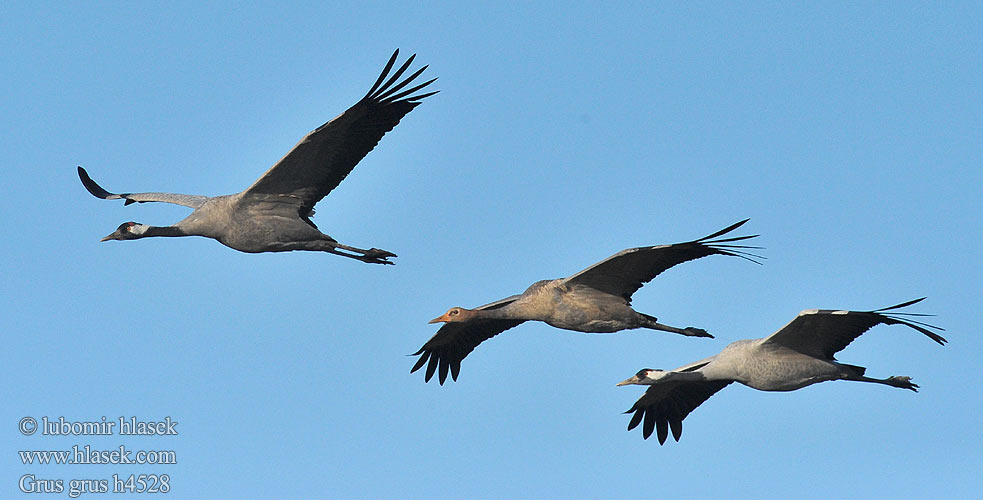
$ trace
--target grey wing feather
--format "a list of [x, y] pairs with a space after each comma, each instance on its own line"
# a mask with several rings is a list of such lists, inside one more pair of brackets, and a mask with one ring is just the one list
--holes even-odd
[[736, 256], [757, 262], [749, 257], [757, 257], [740, 249], [757, 248], [727, 243], [757, 237], [757, 235], [745, 236], [714, 240], [712, 239], [730, 232], [747, 222], [745, 219], [711, 235], [693, 241], [675, 244], [626, 249], [566, 279], [566, 284], [581, 284], [630, 300], [632, 294], [636, 292], [641, 286], [671, 267], [692, 260], [715, 254]]
[[396, 49], [376, 83], [362, 99], [343, 113], [305, 136], [297, 145], [241, 194], [246, 202], [254, 197], [268, 201], [277, 201], [297, 205], [302, 217], [308, 217], [316, 203], [342, 182], [360, 160], [373, 149], [384, 135], [395, 127], [403, 117], [420, 104], [420, 100], [438, 92], [411, 95], [433, 82], [435, 78], [404, 91], [398, 92], [422, 73], [426, 66], [418, 70], [398, 84], [394, 84], [409, 66], [416, 55], [412, 56], [383, 84], [399, 53]]
[[700, 382], [669, 382], [650, 386], [626, 413], [634, 413], [627, 427], [629, 431], [642, 424], [643, 439], [647, 439], [656, 429], [660, 445], [666, 442], [670, 428], [675, 440], [679, 441], [682, 431], [682, 422], [691, 412], [714, 394], [730, 384], [731, 380], [716, 380]]
[[941, 345], [945, 344], [948, 340], [930, 330], [944, 331], [944, 329], [918, 321], [901, 317], [899, 315], [914, 316], [925, 316], [911, 313], [886, 312], [919, 302], [925, 298], [921, 298], [889, 307], [872, 311], [821, 310], [804, 310], [794, 319], [782, 328], [764, 340], [764, 343], [776, 344], [793, 349], [804, 354], [824, 359], [834, 359], [834, 355], [845, 348], [854, 340], [871, 328], [879, 324], [901, 324], [917, 330]]
[[[435, 335], [422, 346], [413, 356], [420, 356], [411, 370], [411, 374], [427, 364], [425, 382], [428, 382], [439, 369], [439, 383], [443, 386], [449, 370], [453, 380], [456, 381], [459, 373], [461, 361], [481, 343], [504, 331], [523, 323], [523, 320], [479, 320], [463, 323], [445, 323]], [[475, 308], [481, 310], [497, 309], [515, 301], [522, 295], [516, 295]]]
[[136, 202], [162, 202], [180, 205], [197, 209], [209, 199], [205, 196], [170, 193], [149, 192], [147, 193], [124, 193], [120, 194], [112, 193], [107, 191], [96, 183], [90, 178], [85, 169], [80, 166], [78, 168], [78, 174], [85, 188], [93, 195], [98, 198], [110, 200], [117, 199], [121, 199], [125, 200], [124, 206]]

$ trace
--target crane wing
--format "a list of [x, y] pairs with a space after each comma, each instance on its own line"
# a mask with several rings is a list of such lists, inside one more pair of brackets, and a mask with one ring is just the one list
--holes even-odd
[[[525, 320], [477, 320], [463, 323], [445, 323], [413, 356], [420, 356], [410, 372], [411, 374], [427, 364], [425, 379], [428, 383], [439, 367], [439, 383], [443, 386], [449, 369], [453, 380], [456, 381], [459, 373], [461, 361], [481, 343], [504, 331], [521, 324]], [[515, 295], [510, 297], [478, 307], [477, 310], [487, 310], [500, 308], [518, 299], [521, 295]]]
[[922, 333], [941, 345], [945, 345], [946, 339], [930, 330], [944, 331], [944, 329], [900, 316], [927, 316], [922, 314], [895, 312], [888, 312], [920, 302], [924, 297], [893, 306], [871, 311], [820, 310], [814, 309], [801, 311], [797, 317], [772, 335], [764, 339], [764, 343], [780, 345], [817, 358], [833, 360], [835, 354], [845, 348], [854, 340], [874, 326], [881, 324], [893, 325], [898, 324], [905, 325]]
[[[679, 441], [682, 430], [682, 421], [691, 412], [714, 394], [730, 384], [732, 380], [686, 381], [671, 380], [651, 385], [626, 413], [634, 413], [627, 427], [629, 431], [642, 424], [643, 439], [647, 439], [656, 429], [660, 446], [666, 442], [670, 428], [675, 441]], [[703, 362], [674, 371], [686, 371], [698, 369], [707, 363]]]
[[297, 205], [301, 216], [306, 219], [312, 212], [313, 206], [344, 180], [360, 160], [373, 149], [384, 135], [395, 127], [403, 117], [420, 104], [420, 100], [438, 92], [411, 95], [433, 82], [436, 78], [403, 90], [428, 67], [423, 67], [397, 83], [414, 59], [414, 54], [386, 80], [398, 56], [398, 48], [393, 54], [376, 82], [365, 96], [342, 114], [308, 134], [290, 151], [241, 194], [243, 200], [274, 201]]
[[757, 235], [733, 237], [713, 240], [745, 224], [749, 219], [745, 219], [713, 234], [693, 241], [668, 245], [664, 245], [626, 249], [566, 279], [565, 284], [582, 284], [613, 295], [621, 296], [630, 302], [631, 297], [642, 285], [673, 266], [692, 260], [715, 254], [736, 256], [756, 262], [752, 257], [759, 257], [740, 250], [758, 248], [728, 243], [757, 237]]
[[147, 193], [129, 193], [117, 194], [109, 192], [104, 189], [92, 180], [83, 167], [78, 166], [77, 171], [83, 185], [91, 194], [98, 198], [110, 200], [117, 199], [125, 199], [124, 205], [128, 205], [135, 202], [163, 202], [175, 204], [197, 209], [209, 199], [205, 196], [170, 193], [149, 192]]

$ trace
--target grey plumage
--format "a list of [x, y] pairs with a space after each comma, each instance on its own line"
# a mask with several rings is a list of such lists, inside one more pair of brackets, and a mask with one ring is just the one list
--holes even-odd
[[366, 250], [341, 244], [319, 230], [310, 218], [314, 212], [314, 205], [342, 182], [364, 156], [374, 148], [382, 137], [425, 98], [438, 92], [414, 94], [433, 82], [435, 78], [405, 89], [428, 67], [423, 67], [399, 81], [416, 56], [411, 56], [390, 76], [398, 55], [396, 50], [373, 86], [365, 96], [345, 112], [308, 134], [248, 188], [237, 194], [212, 197], [169, 193], [111, 193], [95, 183], [80, 165], [77, 170], [82, 183], [91, 194], [102, 199], [125, 199], [125, 206], [135, 202], [164, 202], [195, 208], [194, 212], [175, 225], [163, 228], [128, 222], [103, 239], [135, 239], [152, 236], [202, 236], [212, 238], [236, 250], [253, 253], [299, 250], [324, 251], [371, 263], [392, 264], [388, 259], [396, 254], [375, 248]]
[[655, 329], [690, 336], [713, 337], [704, 330], [692, 327], [678, 328], [658, 323], [655, 317], [635, 311], [631, 306], [631, 295], [644, 284], [668, 269], [681, 263], [715, 254], [741, 257], [753, 261], [754, 255], [744, 252], [752, 247], [732, 243], [753, 238], [758, 235], [713, 239], [732, 231], [746, 223], [746, 219], [705, 237], [684, 243], [635, 248], [624, 250], [567, 278], [540, 281], [531, 285], [525, 292], [472, 309], [456, 307], [430, 322], [446, 322], [435, 335], [414, 354], [420, 356], [413, 367], [411, 373], [428, 364], [424, 381], [429, 381], [435, 373], [439, 373], [439, 383], [443, 384], [449, 371], [455, 381], [459, 373], [461, 361], [482, 342], [525, 321], [542, 321], [554, 327], [582, 332], [603, 333], [639, 328]]
[[917, 391], [918, 386], [910, 381], [910, 377], [898, 376], [881, 379], [865, 377], [865, 368], [836, 361], [834, 355], [872, 327], [880, 324], [903, 325], [916, 330], [943, 346], [947, 340], [931, 330], [943, 329], [910, 318], [925, 315], [895, 311], [925, 299], [921, 298], [893, 306], [872, 311], [804, 310], [793, 320], [770, 336], [758, 339], [739, 340], [728, 345], [717, 355], [669, 371], [644, 369], [617, 385], [649, 385], [648, 391], [625, 413], [633, 413], [628, 430], [642, 424], [645, 440], [656, 430], [660, 444], [665, 443], [670, 429], [675, 440], [679, 440], [682, 430], [682, 420], [693, 410], [715, 393], [734, 381], [762, 391], [791, 391], [816, 383], [832, 380], [847, 380], [877, 383]]

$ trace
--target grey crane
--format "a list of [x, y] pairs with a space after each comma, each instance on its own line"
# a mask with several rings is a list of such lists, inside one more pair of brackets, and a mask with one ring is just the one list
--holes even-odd
[[946, 339], [931, 331], [944, 329], [918, 321], [900, 317], [927, 316], [920, 314], [894, 311], [922, 301], [924, 297], [893, 306], [871, 311], [822, 310], [812, 309], [801, 311], [797, 317], [775, 333], [765, 338], [739, 340], [728, 345], [717, 355], [671, 370], [644, 369], [616, 385], [650, 385], [645, 393], [626, 413], [634, 413], [628, 425], [629, 431], [641, 424], [644, 440], [656, 429], [660, 445], [665, 442], [670, 428], [675, 441], [679, 440], [682, 430], [682, 419], [714, 394], [734, 381], [762, 391], [791, 391], [816, 383], [833, 380], [846, 380], [875, 383], [916, 391], [918, 387], [908, 376], [896, 376], [880, 379], [865, 377], [866, 368], [837, 362], [833, 356], [872, 327], [880, 324], [908, 326], [922, 333], [941, 345], [947, 343]]
[[423, 67], [397, 83], [416, 56], [411, 56], [386, 80], [398, 57], [398, 48], [392, 55], [378, 79], [364, 97], [342, 114], [306, 135], [299, 143], [249, 187], [240, 193], [215, 197], [157, 192], [116, 194], [107, 191], [94, 182], [82, 167], [78, 166], [78, 174], [85, 188], [96, 197], [109, 200], [123, 199], [126, 205], [136, 202], [165, 202], [193, 208], [191, 215], [171, 226], [158, 227], [132, 222], [122, 223], [116, 231], [100, 240], [129, 240], [155, 236], [202, 236], [215, 239], [233, 249], [250, 253], [300, 250], [323, 251], [375, 264], [394, 264], [387, 259], [397, 255], [377, 248], [365, 249], [344, 245], [319, 230], [312, 220], [314, 205], [340, 184], [362, 158], [374, 148], [383, 136], [424, 99], [438, 91], [413, 95], [437, 79], [432, 79], [405, 90], [428, 66]]
[[705, 237], [682, 243], [626, 249], [567, 278], [539, 281], [531, 285], [525, 292], [472, 309], [454, 307], [429, 323], [445, 323], [432, 338], [413, 354], [420, 356], [411, 370], [411, 374], [429, 362], [425, 377], [427, 383], [439, 368], [439, 383], [443, 385], [449, 370], [453, 380], [457, 380], [461, 361], [482, 342], [508, 329], [530, 320], [541, 321], [558, 328], [591, 333], [607, 333], [628, 329], [645, 328], [698, 337], [713, 337], [704, 330], [692, 327], [678, 328], [658, 323], [655, 317], [631, 309], [631, 296], [646, 283], [666, 270], [681, 263], [711, 255], [730, 255], [757, 262], [743, 249], [760, 248], [731, 244], [757, 235], [713, 239], [730, 232], [746, 223], [746, 219]]

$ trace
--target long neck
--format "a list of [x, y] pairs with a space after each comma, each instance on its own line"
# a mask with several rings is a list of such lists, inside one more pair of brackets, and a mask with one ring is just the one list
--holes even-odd
[[160, 237], [173, 237], [188, 236], [190, 235], [177, 227], [173, 226], [158, 227], [156, 226], [144, 226], [147, 228], [141, 233], [134, 233], [138, 238], [159, 236]]
[[538, 319], [528, 314], [528, 311], [524, 311], [522, 307], [515, 302], [494, 309], [474, 310], [470, 310], [470, 316], [474, 319], [521, 320], [527, 320]]
[[707, 376], [701, 371], [698, 368], [697, 370], [685, 372], [673, 372], [669, 380], [676, 382], [699, 382], [707, 380]]
[[698, 376], [702, 379], [686, 379], [693, 380], [715, 381], [724, 380], [739, 380], [735, 378], [740, 372], [740, 366], [743, 362], [744, 356], [742, 352], [733, 357], [734, 351], [725, 348], [721, 353], [680, 368], [678, 374], [693, 377]]

